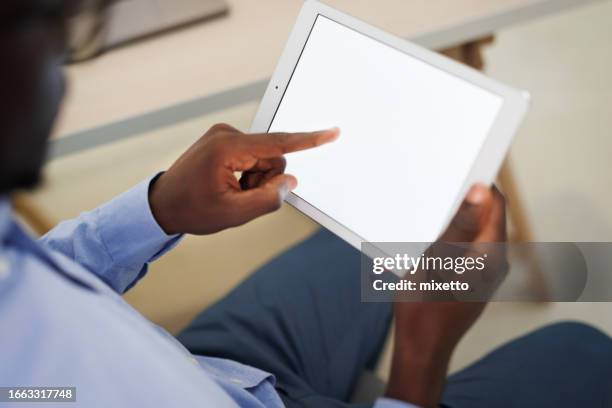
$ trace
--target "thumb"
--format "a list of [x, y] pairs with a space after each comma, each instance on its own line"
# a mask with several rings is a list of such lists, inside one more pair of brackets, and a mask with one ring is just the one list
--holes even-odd
[[231, 210], [234, 215], [233, 220], [235, 225], [240, 225], [250, 221], [258, 217], [278, 210], [281, 206], [283, 201], [289, 192], [293, 190], [297, 185], [297, 180], [294, 176], [286, 174], [281, 174], [273, 177], [263, 184], [258, 187], [244, 191], [239, 192], [233, 195], [231, 206]]
[[473, 185], [470, 189], [456, 214], [451, 221], [448, 227], [440, 238], [440, 241], [447, 242], [472, 242], [479, 234], [489, 216], [493, 206], [493, 195], [490, 189], [483, 185]]
[[506, 241], [506, 224], [505, 201], [503, 195], [495, 186], [490, 189], [491, 197], [489, 214], [482, 227], [478, 237], [476, 239], [477, 242], [499, 242]]

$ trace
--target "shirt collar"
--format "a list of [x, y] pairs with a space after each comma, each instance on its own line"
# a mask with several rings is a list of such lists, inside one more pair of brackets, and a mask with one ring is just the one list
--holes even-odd
[[6, 238], [12, 222], [11, 209], [10, 203], [8, 197], [4, 196], [0, 196], [0, 244]]

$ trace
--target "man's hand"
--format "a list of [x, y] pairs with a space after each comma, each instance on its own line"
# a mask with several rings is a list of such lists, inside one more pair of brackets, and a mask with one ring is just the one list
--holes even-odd
[[[394, 306], [395, 328], [395, 340], [391, 374], [386, 393], [388, 397], [409, 402], [422, 407], [431, 407], [438, 406], [443, 390], [451, 354], [459, 341], [481, 314], [486, 304], [481, 302], [434, 302], [396, 302]], [[475, 185], [469, 192], [464, 202], [445, 233], [441, 236], [440, 241], [447, 242], [477, 243], [502, 242], [506, 240], [505, 212], [504, 200], [499, 190]]]
[[[246, 223], [260, 216], [279, 209], [286, 194], [298, 185], [295, 177], [285, 174], [285, 154], [316, 147], [334, 140], [339, 136], [339, 129], [308, 133], [277, 133], [252, 135], [244, 134], [228, 125], [222, 124], [214, 126], [182, 155], [153, 185], [149, 194], [150, 204], [154, 217], [167, 234], [181, 233], [208, 234]], [[239, 181], [235, 176], [235, 172], [243, 172]]]

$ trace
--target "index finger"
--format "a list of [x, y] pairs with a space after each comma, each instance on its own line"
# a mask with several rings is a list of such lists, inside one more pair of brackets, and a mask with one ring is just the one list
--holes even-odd
[[251, 154], [258, 158], [265, 159], [281, 156], [290, 153], [304, 150], [314, 148], [333, 141], [337, 139], [340, 132], [339, 128], [331, 128], [331, 129], [313, 132], [288, 133], [284, 132], [259, 134], [244, 135], [245, 146]]

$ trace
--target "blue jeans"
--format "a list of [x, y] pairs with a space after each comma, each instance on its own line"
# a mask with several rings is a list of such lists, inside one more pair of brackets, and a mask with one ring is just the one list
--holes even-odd
[[[386, 337], [392, 315], [391, 303], [361, 303], [360, 298], [360, 253], [327, 231], [320, 231], [259, 269], [224, 298], [200, 314], [177, 338], [194, 354], [228, 358], [273, 373], [277, 379], [277, 390], [287, 407], [358, 407], [347, 402], [361, 373], [374, 368]], [[543, 408], [612, 407], [612, 340], [592, 327], [577, 323], [560, 323], [543, 328], [500, 347], [471, 366], [449, 377], [441, 405], [448, 408], [534, 407]]]

